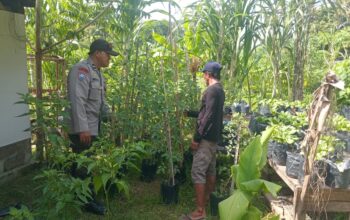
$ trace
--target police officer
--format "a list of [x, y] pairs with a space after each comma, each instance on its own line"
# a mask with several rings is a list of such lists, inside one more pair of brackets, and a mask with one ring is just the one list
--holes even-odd
[[116, 56], [119, 54], [112, 50], [112, 46], [106, 41], [102, 39], [98, 39], [93, 42], [90, 47], [89, 58], [80, 62], [73, 66], [68, 76], [68, 98], [70, 102], [70, 111], [69, 136], [73, 144], [72, 147], [74, 152], [79, 153], [89, 148], [93, 140], [95, 140], [99, 132], [99, 127], [101, 116], [101, 111], [106, 104], [105, 99], [105, 82], [103, 76], [100, 71], [101, 67], [107, 67], [109, 64], [110, 56]]
[[[99, 130], [102, 110], [106, 104], [105, 99], [105, 83], [104, 78], [100, 71], [101, 67], [108, 67], [110, 59], [110, 56], [116, 56], [119, 54], [112, 50], [111, 44], [101, 38], [92, 42], [90, 46], [89, 58], [74, 65], [68, 76], [68, 100], [71, 102], [68, 110], [70, 115], [69, 120], [69, 136], [73, 152], [79, 153], [91, 147], [93, 141], [96, 140]], [[94, 200], [89, 202], [87, 210], [99, 214], [104, 214], [105, 208]], [[76, 177], [83, 178], [88, 177], [87, 173], [79, 171], [74, 163], [72, 170], [72, 175]]]

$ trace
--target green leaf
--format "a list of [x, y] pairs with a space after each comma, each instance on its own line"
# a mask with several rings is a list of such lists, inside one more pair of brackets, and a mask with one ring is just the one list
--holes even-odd
[[77, 194], [77, 195], [80, 201], [81, 200], [84, 204], [88, 202], [87, 197], [82, 194]]
[[264, 191], [267, 192], [271, 193], [272, 195], [276, 197], [278, 192], [281, 188], [281, 186], [276, 184], [275, 183], [264, 180], [263, 179], [264, 183]]
[[262, 216], [262, 212], [257, 208], [254, 206], [250, 206], [248, 209], [248, 211], [244, 217], [243, 218], [243, 219], [256, 220], [260, 220]]
[[166, 46], [168, 46], [168, 43], [166, 38], [162, 35], [156, 33], [152, 33], [152, 35], [155, 41], [161, 45]]
[[223, 220], [241, 220], [247, 211], [249, 203], [249, 199], [244, 192], [239, 189], [238, 189], [234, 191], [234, 192], [230, 197], [223, 201], [219, 203], [219, 209], [220, 219]]
[[55, 210], [56, 213], [60, 213], [62, 209], [63, 209], [65, 205], [64, 202], [60, 201], [58, 201], [56, 205]]
[[21, 117], [30, 115], [30, 112], [26, 112], [28, 113], [24, 113], [16, 116], [14, 117]]
[[29, 104], [25, 101], [18, 101], [13, 104]]
[[101, 176], [94, 176], [93, 179], [93, 181], [95, 192], [97, 192], [101, 189], [102, 185], [102, 180]]
[[237, 182], [237, 187], [240, 188], [240, 184], [244, 182], [259, 178], [260, 176], [260, 172], [258, 168], [259, 163], [260, 163], [262, 151], [260, 144], [260, 138], [256, 136], [250, 143], [242, 153], [240, 158], [237, 175], [236, 184]]
[[91, 170], [96, 167], [96, 163], [90, 163], [87, 168], [88, 173], [91, 173]]
[[119, 191], [124, 192], [127, 198], [130, 198], [129, 192], [129, 188], [126, 182], [121, 180], [116, 180], [115, 182]]
[[274, 213], [268, 213], [267, 215], [262, 218], [262, 220], [279, 220], [280, 219], [279, 215], [277, 215]]
[[112, 176], [109, 174], [108, 173], [104, 173], [104, 175], [103, 173], [101, 178], [102, 178], [103, 187], [105, 188], [108, 181]]
[[242, 190], [245, 191], [254, 192], [258, 192], [262, 189], [263, 183], [264, 182], [260, 179], [256, 179], [254, 180], [253, 180], [241, 183], [241, 185], [240, 185]]
[[259, 169], [261, 169], [266, 165], [267, 159], [267, 148], [268, 142], [275, 128], [276, 127], [268, 127], [262, 134], [260, 140], [260, 144], [262, 149], [262, 153], [261, 158], [259, 165]]
[[245, 191], [254, 192], [259, 192], [262, 190], [265, 192], [270, 192], [272, 195], [277, 196], [277, 192], [281, 189], [281, 186], [278, 185], [268, 181], [260, 179], [256, 179], [256, 180], [249, 181], [242, 183], [241, 184], [241, 189]]
[[231, 168], [231, 173], [233, 177], [234, 180], [238, 179], [237, 178], [238, 171], [239, 165], [238, 164], [236, 165], [232, 165]]

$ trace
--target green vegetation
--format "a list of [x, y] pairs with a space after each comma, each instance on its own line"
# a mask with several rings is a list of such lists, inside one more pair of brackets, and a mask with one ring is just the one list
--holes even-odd
[[[328, 70], [334, 70], [338, 77], [345, 81], [346, 88], [335, 96], [338, 105], [334, 112], [339, 112], [340, 108], [350, 104], [350, 27], [349, 23], [350, 6], [347, 0], [199, 0], [188, 6], [179, 19], [174, 17], [173, 10], [179, 7], [175, 0], [37, 0], [39, 8], [26, 9], [27, 52], [43, 59], [42, 67], [43, 85], [35, 85], [35, 78], [41, 75], [30, 61], [28, 85], [32, 88], [44, 87], [43, 94], [21, 94], [21, 102], [30, 105], [29, 114], [33, 122], [31, 129], [37, 147], [35, 158], [42, 162], [43, 169], [34, 174], [36, 181], [32, 181], [33, 175], [19, 182], [10, 190], [2, 190], [0, 205], [11, 204], [22, 196], [30, 209], [12, 210], [12, 216], [19, 219], [35, 217], [55, 219], [96, 219], [96, 216], [80, 213], [81, 203], [91, 196], [87, 181], [78, 180], [67, 175], [73, 160], [77, 160], [79, 167], [86, 168], [93, 176], [94, 187], [109, 208], [107, 219], [175, 219], [195, 207], [191, 197], [195, 194], [188, 181], [180, 187], [180, 204], [168, 206], [160, 205], [159, 182], [143, 183], [137, 180], [143, 158], [158, 164], [158, 176], [172, 183], [183, 166], [189, 171], [189, 166], [184, 155], [190, 143], [195, 122], [183, 116], [184, 110], [197, 109], [200, 102], [200, 95], [205, 87], [200, 70], [206, 61], [215, 60], [224, 66], [221, 77], [226, 94], [226, 107], [245, 99], [254, 113], [260, 104], [270, 106], [271, 116], [257, 115], [256, 122], [276, 127], [271, 138], [279, 142], [291, 144], [299, 141], [306, 126], [307, 109], [314, 91], [320, 84]], [[122, 55], [112, 58], [110, 67], [103, 70], [107, 83], [107, 101], [111, 108], [110, 120], [102, 124], [102, 137], [92, 150], [95, 157], [71, 154], [67, 139], [57, 132], [65, 133], [65, 126], [59, 118], [65, 115], [65, 81], [68, 69], [78, 61], [87, 58], [89, 44], [96, 38], [104, 38], [113, 43], [114, 49]], [[238, 200], [245, 201], [246, 210], [238, 210], [234, 205], [225, 203], [221, 206], [222, 212], [235, 219], [244, 216], [254, 216], [258, 218], [269, 213], [268, 209], [259, 211], [251, 201], [262, 189], [275, 193], [279, 187], [260, 179], [260, 171], [266, 163], [266, 145], [248, 131], [248, 116], [235, 113], [225, 128], [228, 148], [233, 151], [238, 148], [241, 157], [229, 155], [225, 158], [227, 166], [218, 171], [226, 178], [218, 181], [221, 189], [228, 186], [233, 175], [237, 187], [229, 201]], [[162, 2], [173, 7], [155, 10], [169, 17], [164, 20], [152, 20], [152, 12], [146, 12], [146, 8], [156, 2]], [[326, 136], [322, 139], [319, 157], [325, 157], [336, 148], [337, 139]], [[350, 127], [346, 119], [335, 113], [333, 129], [349, 133]], [[227, 175], [231, 164], [239, 161], [231, 176]], [[255, 167], [246, 160], [251, 156], [258, 162]], [[48, 57], [61, 57], [60, 61], [49, 61]], [[41, 18], [35, 17], [37, 9], [41, 9]], [[245, 173], [242, 166], [247, 166], [252, 172]], [[42, 25], [36, 26], [35, 19], [40, 19]], [[10, 191], [14, 193], [13, 199], [5, 193]], [[35, 32], [36, 28], [40, 30], [40, 37]], [[40, 46], [34, 46], [38, 38]], [[109, 195], [114, 192], [115, 198]]]
[[253, 203], [254, 199], [259, 196], [261, 192], [270, 193], [275, 196], [276, 196], [281, 187], [281, 186], [265, 180], [261, 179], [261, 171], [266, 164], [267, 144], [274, 128], [273, 127], [266, 130], [262, 135], [257, 137], [251, 141], [242, 153], [238, 164], [231, 167], [231, 172], [237, 188], [233, 192], [229, 198], [220, 203], [219, 207], [221, 219], [225, 220], [236, 219], [238, 220], [245, 219], [257, 220], [262, 218], [262, 213]]
[[[137, 176], [131, 176], [128, 180], [130, 188], [130, 197], [129, 199], [119, 194], [115, 194], [111, 198], [109, 210], [109, 215], [104, 217], [97, 216], [89, 213], [83, 212], [83, 214], [68, 212], [71, 214], [75, 214], [65, 219], [86, 219], [90, 220], [97, 219], [133, 220], [140, 219], [150, 219], [161, 220], [166, 219], [173, 220], [177, 220], [182, 214], [190, 212], [194, 207], [193, 196], [194, 192], [191, 184], [187, 183], [181, 187], [179, 204], [175, 205], [166, 205], [162, 204], [159, 192], [160, 190], [160, 181], [158, 180], [148, 183], [139, 181]], [[9, 205], [13, 205], [20, 202], [30, 210], [29, 215], [32, 217], [36, 206], [35, 200], [40, 198], [40, 190], [36, 187], [43, 182], [39, 180], [33, 182], [33, 177], [41, 171], [37, 169], [32, 172], [28, 173], [17, 179], [15, 183], [10, 185], [3, 185], [0, 194], [0, 207], [5, 207]], [[19, 211], [15, 209], [14, 212], [14, 216], [18, 216]], [[215, 217], [209, 217], [209, 220], [218, 219]], [[21, 218], [13, 218], [17, 220]], [[20, 211], [25, 213], [25, 210]], [[66, 212], [70, 211], [65, 209]]]

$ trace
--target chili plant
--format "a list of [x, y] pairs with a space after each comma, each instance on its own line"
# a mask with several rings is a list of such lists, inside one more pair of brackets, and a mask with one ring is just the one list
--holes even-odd
[[129, 198], [129, 188], [125, 179], [125, 172], [131, 169], [135, 169], [139, 171], [139, 169], [136, 165], [144, 153], [143, 146], [144, 142], [132, 143], [125, 142], [124, 146], [116, 148], [113, 142], [107, 139], [101, 139], [96, 141], [90, 149], [84, 152], [84, 154], [78, 155], [77, 162], [79, 168], [83, 167], [86, 168], [88, 173], [92, 174], [92, 178], [95, 191], [97, 193], [101, 192], [104, 196], [107, 204], [108, 210], [110, 206], [109, 199], [109, 192], [114, 187]]
[[36, 213], [39, 216], [45, 219], [75, 219], [81, 212], [81, 208], [83, 204], [87, 203], [90, 198], [91, 200], [91, 192], [89, 186], [89, 179], [83, 180], [76, 178], [74, 178], [64, 172], [53, 169], [49, 170], [44, 170], [42, 173], [35, 177], [35, 179], [41, 182], [39, 186], [42, 190], [42, 196], [36, 201], [38, 204], [38, 209]]

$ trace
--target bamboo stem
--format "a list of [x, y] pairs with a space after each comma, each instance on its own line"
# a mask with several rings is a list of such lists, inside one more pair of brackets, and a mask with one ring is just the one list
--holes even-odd
[[172, 148], [171, 133], [171, 129], [169, 121], [168, 108], [168, 103], [166, 95], [165, 77], [164, 74], [164, 65], [162, 60], [161, 62], [161, 68], [162, 80], [164, 96], [165, 108], [166, 110], [164, 114], [165, 120], [164, 119], [164, 124], [166, 129], [167, 139], [167, 146], [169, 154], [170, 176], [170, 177], [172, 181], [172, 185], [175, 185], [174, 170], [173, 161]]

